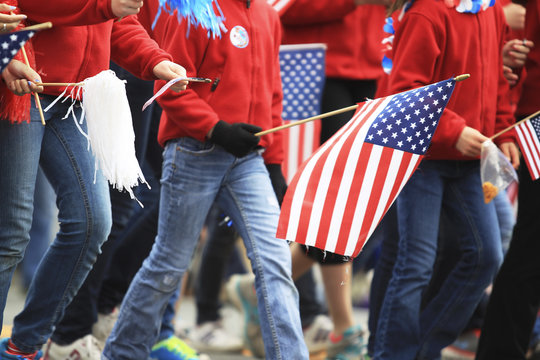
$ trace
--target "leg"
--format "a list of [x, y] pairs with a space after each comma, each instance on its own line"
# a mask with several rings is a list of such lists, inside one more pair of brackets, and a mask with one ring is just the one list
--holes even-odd
[[526, 166], [522, 165], [519, 172], [520, 176], [520, 186], [518, 196], [518, 213], [517, 220], [509, 250], [505, 257], [494, 284], [481, 333], [477, 355], [478, 360], [499, 358], [512, 359], [524, 359], [540, 302], [540, 263], [537, 258], [540, 251], [540, 243], [537, 238], [540, 233], [540, 225], [538, 219], [540, 192], [540, 183], [532, 180]]
[[[430, 161], [423, 161], [403, 189], [396, 201], [397, 223], [399, 230], [399, 239], [393, 272], [388, 284], [380, 310], [375, 337], [374, 352], [374, 358], [379, 360], [388, 359], [414, 359], [418, 351], [421, 339], [420, 322], [420, 306], [422, 293], [429, 283], [437, 249], [437, 237], [439, 225], [439, 215], [443, 193], [444, 183], [436, 162]], [[383, 253], [381, 259], [385, 258], [385, 239], [383, 243]]]
[[0, 186], [2, 205], [0, 209], [0, 303], [1, 309], [0, 320], [5, 307], [8, 292], [11, 282], [13, 273], [18, 263], [22, 260], [25, 249], [30, 239], [29, 234], [32, 222], [34, 188], [38, 169], [42, 138], [46, 128], [39, 121], [30, 123], [12, 124], [7, 120], [1, 119], [0, 125]]
[[432, 359], [440, 356], [440, 351], [454, 341], [467, 324], [472, 314], [480, 301], [485, 290], [492, 281], [502, 259], [502, 249], [496, 213], [493, 203], [484, 204], [479, 171], [479, 162], [458, 162], [456, 176], [448, 181], [443, 201], [443, 206], [452, 224], [456, 224], [456, 236], [451, 239], [442, 238], [442, 241], [451, 241], [459, 251], [456, 263], [444, 280], [437, 294], [426, 305], [421, 314], [422, 346], [418, 356], [419, 359]]
[[255, 277], [255, 283], [261, 327], [265, 347], [266, 357], [272, 359], [305, 359], [309, 357], [303, 339], [298, 308], [298, 295], [291, 278], [291, 256], [287, 242], [274, 238], [279, 215], [279, 206], [261, 156], [253, 153], [239, 160], [225, 180], [224, 189], [218, 197], [219, 204], [231, 217], [244, 241]]
[[174, 141], [169, 141], [165, 147], [164, 156], [158, 228], [158, 234], [149, 256], [145, 261], [132, 282], [123, 302], [118, 320], [104, 350], [104, 358], [117, 360], [146, 359], [152, 346], [157, 339], [163, 313], [170, 298], [177, 289], [185, 271], [189, 265], [193, 251], [207, 214], [217, 194], [223, 176], [233, 160], [225, 159], [210, 143], [201, 143], [191, 138], [181, 138]]
[[[61, 318], [66, 308], [86, 277], [97, 257], [100, 247], [107, 237], [111, 226], [110, 202], [106, 180], [98, 173], [94, 183], [95, 160], [88, 148], [86, 139], [82, 136], [71, 118], [66, 120], [61, 119], [67, 111], [68, 105], [57, 103], [45, 128], [40, 164], [56, 193], [58, 199], [60, 230], [44, 257], [37, 270], [34, 281], [30, 287], [23, 311], [15, 318], [12, 339], [15, 344], [23, 351], [36, 351], [50, 336], [54, 327]], [[45, 106], [55, 97], [44, 96], [41, 105]], [[36, 119], [36, 109], [32, 106], [32, 116]], [[80, 107], [75, 110], [80, 113]]]

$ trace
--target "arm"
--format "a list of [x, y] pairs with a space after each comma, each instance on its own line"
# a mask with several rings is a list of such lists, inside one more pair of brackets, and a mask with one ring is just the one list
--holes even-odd
[[304, 25], [315, 24], [339, 20], [356, 9], [355, 0], [319, 0], [315, 1], [311, 0], [295, 0], [293, 4], [281, 15], [282, 23], [289, 25]]
[[143, 0], [56, 0], [49, 2], [48, 6], [44, 4], [43, 0], [19, 0], [19, 5], [21, 12], [27, 15], [30, 20], [38, 23], [50, 21], [56, 26], [69, 26], [90, 25], [108, 21], [115, 18], [137, 14], [143, 5]]

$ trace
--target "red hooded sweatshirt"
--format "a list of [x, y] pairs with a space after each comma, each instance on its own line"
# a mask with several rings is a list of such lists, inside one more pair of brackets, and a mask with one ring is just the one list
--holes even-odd
[[[167, 91], [157, 99], [164, 111], [161, 119], [158, 140], [163, 145], [169, 140], [181, 137], [191, 137], [204, 142], [207, 134], [220, 119], [229, 123], [243, 122], [260, 126], [263, 130], [281, 125], [282, 95], [279, 62], [279, 50], [281, 31], [278, 14], [263, 0], [220, 0], [219, 5], [225, 16], [224, 26], [228, 29], [220, 38], [209, 37], [207, 30], [190, 26], [184, 21], [179, 24], [175, 17], [168, 17], [166, 26], [167, 32], [163, 39], [162, 47], [187, 69], [187, 76], [199, 76], [214, 79], [214, 84], [191, 83], [185, 91], [178, 93]], [[260, 143], [266, 150], [263, 155], [266, 163], [280, 164], [283, 159], [282, 133], [278, 131], [262, 137]], [[156, 81], [156, 90], [164, 85], [164, 81]]]

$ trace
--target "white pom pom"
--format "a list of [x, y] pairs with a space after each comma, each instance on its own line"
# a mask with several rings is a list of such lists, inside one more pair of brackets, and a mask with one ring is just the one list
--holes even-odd
[[106, 70], [84, 81], [83, 88], [82, 105], [87, 122], [89, 140], [91, 149], [96, 159], [96, 172], [98, 167], [112, 186], [120, 191], [124, 190], [130, 193], [131, 198], [135, 198], [132, 188], [138, 186], [139, 182], [147, 184], [135, 155], [135, 148], [134, 143], [135, 137], [133, 129], [131, 113], [126, 93], [125, 82], [118, 78], [112, 70]]

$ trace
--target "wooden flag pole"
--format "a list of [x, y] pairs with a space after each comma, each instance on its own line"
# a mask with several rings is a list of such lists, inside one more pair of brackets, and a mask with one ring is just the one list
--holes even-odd
[[44, 22], [46, 23], [42, 23], [29, 26], [22, 28], [14, 32], [20, 31], [31, 30], [40, 30], [52, 28], [52, 26], [53, 26], [51, 22]]
[[520, 124], [530, 119], [539, 115], [540, 115], [540, 110], [533, 114], [523, 119], [504, 129], [494, 135], [490, 137], [490, 140], [492, 140], [504, 133], [510, 130]]
[[[71, 86], [83, 86], [85, 82], [71, 83], [59, 82], [57, 83], [34, 83], [38, 86], [62, 86], [66, 87]], [[183, 79], [189, 82], [212, 83], [212, 79], [206, 78], [193, 77], [189, 77], [185, 79]]]
[[[358, 106], [358, 104], [339, 109], [322, 114], [314, 116], [301, 120], [282, 125], [277, 127], [262, 131], [254, 134], [256, 136], [261, 136], [278, 131], [288, 128], [306, 123], [317, 119], [321, 119], [353, 110], [355, 110]], [[454, 80], [457, 82], [464, 80], [470, 77], [470, 74], [463, 74], [455, 77]]]
[[[52, 23], [50, 22], [45, 22], [47, 23], [43, 23], [30, 26], [26, 27], [20, 30], [36, 30], [47, 29], [52, 27]], [[42, 107], [40, 101], [39, 96], [37, 92], [33, 92], [36, 104], [38, 108], [41, 120], [42, 125], [45, 125], [45, 121]], [[30, 65], [28, 57], [25, 49], [22, 45], [21, 50], [22, 54], [25, 62], [28, 67], [30, 67]]]

